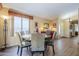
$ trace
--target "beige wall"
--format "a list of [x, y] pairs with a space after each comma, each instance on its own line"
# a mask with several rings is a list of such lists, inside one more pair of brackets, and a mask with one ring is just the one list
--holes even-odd
[[[38, 22], [38, 25], [40, 29], [44, 23], [49, 23], [49, 21], [45, 19], [43, 19], [39, 17], [34, 16], [33, 20], [30, 20], [30, 31], [31, 33], [34, 32], [35, 28], [35, 22]], [[8, 26], [8, 36], [7, 43], [7, 47], [17, 45], [18, 43], [18, 39], [15, 39], [15, 37], [11, 36], [11, 28], [12, 30], [11, 23], [12, 17], [10, 17], [11, 19], [7, 22], [9, 23]]]
[[[12, 23], [11, 20], [13, 20], [13, 19], [10, 15], [9, 18], [7, 21], [8, 30], [7, 35], [7, 47], [17, 45], [18, 43], [17, 44], [18, 40], [16, 39], [14, 38], [16, 37], [11, 36], [12, 25], [11, 27]], [[34, 16], [33, 20], [30, 20], [30, 31], [31, 33], [34, 32], [35, 28], [35, 22], [38, 22], [38, 25], [40, 29], [42, 27], [44, 23], [49, 23], [49, 21], [45, 19], [43, 19], [39, 17]], [[3, 26], [1, 25], [0, 27], [2, 27], [2, 31], [1, 29], [0, 32], [3, 32], [1, 33], [0, 34], [0, 43], [1, 41], [0, 45], [2, 46], [3, 43], [4, 45], [4, 39], [3, 30]], [[4, 9], [4, 10], [0, 12], [4, 12], [8, 17], [8, 9]], [[3, 19], [0, 24], [2, 23], [3, 25], [2, 21], [3, 23]], [[1, 15], [2, 15], [2, 14], [1, 13]]]
[[4, 40], [4, 30], [3, 32], [4, 25], [4, 20], [3, 16], [8, 16], [8, 9], [6, 8], [4, 8], [0, 10], [0, 48], [4, 47], [5, 42], [4, 44], [5, 41]]
[[[18, 43], [17, 44], [18, 40], [16, 39], [14, 38], [16, 37], [11, 36], [12, 24], [11, 20], [13, 20], [13, 19], [10, 15], [9, 17], [8, 14], [8, 8], [2, 8], [4, 9], [0, 10], [0, 48], [1, 46], [1, 49], [4, 44], [4, 34], [3, 29], [4, 25], [3, 27], [4, 23], [4, 19], [3, 21], [4, 18], [2, 18], [2, 15], [7, 16], [8, 16], [8, 18], [7, 21], [7, 25], [8, 29], [7, 34], [7, 47], [17, 45]], [[37, 22], [40, 29], [44, 26], [44, 23], [49, 23], [51, 26], [52, 21], [51, 23], [51, 20], [47, 20], [39, 17], [34, 16], [33, 20], [30, 20], [30, 31], [31, 33], [34, 32], [35, 28], [35, 22]]]
[[39, 23], [38, 24], [39, 29], [40, 28], [39, 30], [41, 30], [42, 26], [43, 28], [44, 23], [49, 23], [49, 20], [43, 19], [39, 17], [36, 17], [36, 16], [32, 19], [34, 20], [30, 20], [30, 31], [31, 33], [35, 31], [35, 22]]
[[16, 38], [11, 36], [11, 31], [12, 27], [11, 26], [11, 22], [12, 18], [8, 15], [8, 8], [4, 8], [0, 10], [0, 48], [3, 48], [5, 43], [4, 34], [3, 27], [4, 29], [4, 17], [1, 16], [7, 16], [8, 20], [7, 18], [7, 29], [8, 27], [7, 36], [7, 40], [6, 41], [7, 47], [16, 45], [17, 43], [17, 39], [14, 39]]
[[63, 36], [66, 37], [70, 37], [69, 31], [69, 27], [70, 25], [69, 21], [64, 20], [62, 24], [63, 28]]
[[18, 39], [15, 39], [15, 34], [13, 37], [12, 34], [13, 32], [11, 31], [15, 28], [11, 27], [13, 26], [13, 17], [9, 16], [9, 20], [7, 21], [8, 23], [8, 32], [7, 43], [7, 47], [14, 46], [18, 44], [17, 41], [18, 43]]
[[68, 20], [70, 19], [71, 20], [78, 20], [78, 13], [74, 15], [65, 19], [61, 19], [60, 17], [60, 23], [59, 21], [60, 25], [60, 35], [66, 37], [70, 37], [70, 31], [69, 27], [70, 29], [70, 24]]

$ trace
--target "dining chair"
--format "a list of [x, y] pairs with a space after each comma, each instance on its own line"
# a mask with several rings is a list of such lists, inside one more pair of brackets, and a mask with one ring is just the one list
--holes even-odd
[[21, 35], [25, 35], [25, 32], [23, 31], [20, 32]]
[[51, 46], [53, 50], [54, 56], [55, 54], [54, 43], [55, 38], [56, 36], [56, 32], [53, 32], [53, 34], [52, 38], [50, 37], [45, 38], [45, 51], [47, 48], [47, 46]]
[[54, 31], [53, 34], [52, 38], [54, 41], [57, 37], [57, 32]]
[[45, 36], [43, 34], [39, 33], [32, 33], [31, 36], [31, 49], [32, 57], [34, 53], [38, 52], [43, 53], [43, 57], [44, 56], [44, 52], [45, 50], [44, 46], [45, 40]]
[[26, 42], [22, 40], [22, 37], [20, 33], [16, 33], [16, 36], [19, 42], [18, 47], [17, 53], [18, 55], [20, 49], [20, 56], [22, 56], [22, 52], [23, 48], [28, 48], [26, 49], [30, 48], [31, 44], [30, 42]]

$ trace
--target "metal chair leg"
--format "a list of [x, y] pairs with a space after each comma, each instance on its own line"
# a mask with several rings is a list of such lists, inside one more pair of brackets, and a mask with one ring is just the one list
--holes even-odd
[[22, 52], [23, 48], [21, 46], [20, 56], [22, 56]]
[[31, 51], [31, 55], [33, 56], [34, 52]]
[[44, 50], [43, 52], [43, 57], [44, 55]]
[[19, 53], [19, 49], [20, 47], [18, 45], [17, 55]]
[[27, 49], [28, 51], [28, 46]]
[[54, 45], [52, 46], [54, 55], [55, 55]]

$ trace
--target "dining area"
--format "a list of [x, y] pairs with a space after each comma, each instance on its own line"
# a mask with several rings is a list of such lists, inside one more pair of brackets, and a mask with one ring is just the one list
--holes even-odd
[[23, 52], [23, 48], [26, 48], [27, 51], [30, 52], [30, 56], [32, 56], [36, 53], [39, 53], [43, 55], [41, 56], [45, 56], [48, 52], [49, 49], [48, 48], [49, 46], [53, 48], [52, 49], [53, 53], [52, 51], [53, 55], [55, 55], [54, 40], [56, 35], [56, 32], [53, 32], [52, 37], [50, 32], [50, 34], [42, 33], [35, 32], [33, 33], [23, 34], [23, 32], [16, 32], [15, 35], [16, 39], [18, 39], [17, 51], [17, 55], [22, 56], [24, 51]]
[[[28, 3], [23, 4], [19, 3], [21, 4], [15, 3], [17, 4], [13, 3], [14, 4], [6, 3], [8, 4], [4, 3], [0, 3], [0, 56], [41, 56], [39, 55], [44, 56], [79, 56], [79, 43], [78, 28], [78, 10], [79, 4], [54, 4], [56, 5], [52, 4], [26, 4]], [[67, 12], [68, 17], [67, 18], [63, 18], [66, 16], [65, 12]], [[60, 8], [60, 10], [56, 8], [53, 7], [55, 6], [59, 8]], [[50, 16], [54, 16], [56, 18], [51, 18]], [[76, 23], [72, 22], [73, 21], [77, 21]], [[72, 16], [68, 16], [71, 14], [72, 14]], [[75, 36], [71, 38], [70, 36]], [[66, 10], [70, 10], [69, 12]], [[25, 11], [27, 13], [24, 13]], [[57, 15], [54, 14], [58, 13], [57, 14]], [[42, 17], [43, 15], [44, 17], [44, 18]], [[25, 7], [20, 7], [23, 6]], [[50, 9], [49, 7], [50, 5]], [[72, 5], [72, 9], [71, 7]], [[23, 10], [24, 12], [22, 12]], [[36, 16], [35, 14], [36, 12]], [[68, 7], [65, 7], [66, 6]]]

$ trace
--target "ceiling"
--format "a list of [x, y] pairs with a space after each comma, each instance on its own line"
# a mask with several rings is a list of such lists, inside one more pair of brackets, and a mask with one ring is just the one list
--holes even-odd
[[78, 10], [79, 6], [79, 4], [77, 3], [4, 3], [3, 5], [6, 7], [12, 8], [16, 10], [18, 10], [22, 12], [26, 13], [30, 15], [37, 16], [47, 19], [53, 19], [57, 18], [57, 17], [67, 13], [72, 12], [76, 10]]

